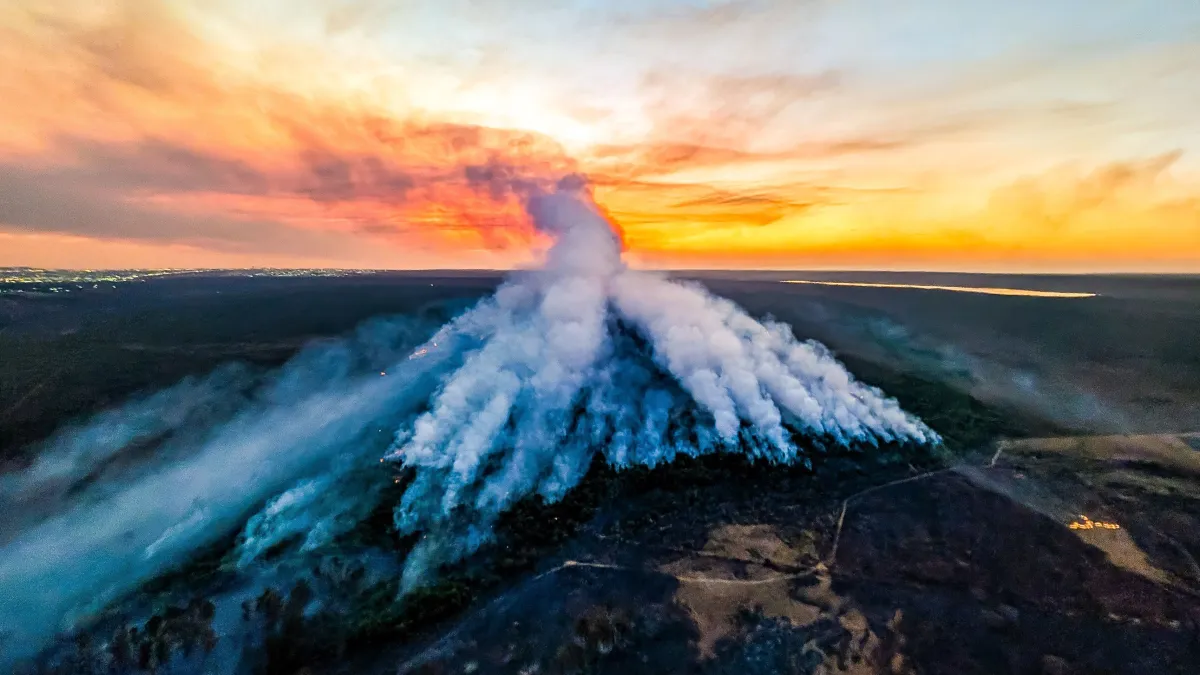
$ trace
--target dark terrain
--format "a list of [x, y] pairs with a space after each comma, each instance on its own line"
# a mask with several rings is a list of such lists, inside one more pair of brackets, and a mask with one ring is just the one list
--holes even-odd
[[[313, 580], [319, 591], [345, 598], [337, 612], [304, 613], [310, 587], [267, 589], [247, 605], [247, 630], [259, 631], [260, 668], [268, 672], [566, 673], [1192, 673], [1200, 663], [1200, 441], [1180, 434], [1200, 430], [1200, 281], [1183, 277], [1008, 277], [924, 275], [691, 274], [756, 315], [770, 314], [831, 347], [858, 377], [883, 388], [945, 437], [944, 449], [883, 448], [875, 452], [818, 454], [813, 471], [718, 457], [620, 473], [599, 466], [559, 504], [524, 503], [507, 517], [498, 544], [444, 573], [441, 583], [397, 605], [394, 583], [363, 584], [352, 569]], [[280, 365], [308, 340], [343, 333], [364, 319], [383, 314], [425, 314], [433, 327], [496, 286], [499, 275], [443, 273], [316, 278], [167, 277], [53, 294], [10, 286], [0, 296], [0, 458], [15, 468], [27, 460], [37, 442], [66, 422], [235, 359], [263, 368]], [[1087, 300], [1002, 297], [933, 291], [785, 285], [783, 277], [1088, 291], [1101, 294]], [[183, 627], [206, 621], [202, 598], [142, 625], [142, 644], [167, 651], [132, 666], [171, 673], [171, 650], [195, 641]], [[147, 595], [208, 592], [217, 587], [228, 543], [146, 590]], [[411, 542], [395, 541], [388, 511], [379, 514], [344, 542], [349, 559], [358, 546], [402, 552]], [[1134, 432], [1177, 435], [1081, 440], [1008, 440]], [[53, 672], [100, 672], [82, 657], [57, 662]], [[82, 641], [68, 648], [84, 656], [97, 647]]]
[[232, 360], [264, 367], [280, 366], [310, 340], [343, 334], [366, 319], [382, 315], [408, 315], [425, 311], [438, 323], [458, 311], [462, 302], [471, 302], [494, 289], [500, 276], [463, 273], [420, 275], [395, 273], [352, 277], [247, 277], [216, 275], [164, 277], [57, 293], [25, 290], [19, 283], [0, 287], [0, 324], [0, 459], [20, 457], [26, 445], [46, 436], [64, 422], [119, 403], [134, 393], [172, 384], [187, 375], [204, 374]]
[[[1200, 568], [1196, 567], [1200, 464], [1194, 456], [1153, 451], [1166, 441], [1148, 437], [1090, 454], [1049, 442], [1028, 442], [996, 457], [948, 471], [929, 472], [853, 492], [841, 500], [807, 492], [780, 476], [763, 477], [752, 487], [710, 487], [700, 494], [662, 490], [626, 507], [626, 513], [654, 512], [592, 527], [569, 548], [558, 566], [485, 605], [442, 639], [387, 659], [405, 673], [495, 672], [738, 673], [766, 675], [776, 673], [1192, 673], [1200, 659]], [[1070, 528], [1090, 522], [1119, 527]]]

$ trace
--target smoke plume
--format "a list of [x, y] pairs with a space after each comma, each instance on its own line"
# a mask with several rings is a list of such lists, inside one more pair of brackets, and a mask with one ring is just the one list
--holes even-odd
[[[756, 321], [729, 301], [711, 296], [701, 288], [630, 270], [621, 263], [619, 237], [578, 181], [561, 181], [554, 191], [532, 191], [527, 206], [536, 227], [556, 237], [542, 270], [518, 277], [449, 327], [476, 344], [444, 379], [427, 412], [399, 432], [389, 458], [416, 472], [394, 516], [400, 533], [425, 533], [405, 567], [404, 586], [421, 583], [436, 565], [458, 559], [488, 540], [497, 517], [517, 500], [534, 493], [554, 501], [576, 484], [597, 452], [617, 466], [658, 464], [680, 453], [693, 455], [722, 450], [787, 464], [802, 459], [792, 438], [795, 433], [837, 444], [936, 441], [934, 433], [876, 390], [859, 383], [819, 344], [798, 341], [786, 326]], [[698, 412], [687, 430], [672, 425], [693, 408]]]
[[[553, 502], [577, 484], [597, 454], [616, 467], [668, 463], [676, 456], [728, 451], [775, 463], [807, 462], [803, 446], [938, 442], [936, 434], [877, 390], [857, 382], [819, 343], [798, 340], [786, 325], [758, 321], [732, 303], [693, 285], [625, 268], [620, 236], [577, 176], [550, 185], [515, 180], [505, 187], [521, 198], [534, 225], [554, 240], [541, 268], [516, 274], [495, 293], [441, 328], [414, 350], [417, 328], [402, 321], [372, 322], [348, 339], [308, 349], [263, 385], [246, 385], [235, 372], [192, 381], [98, 417], [53, 437], [32, 469], [0, 480], [0, 504], [23, 517], [21, 528], [0, 535], [0, 632], [26, 651], [180, 562], [197, 549], [241, 527], [235, 558], [241, 566], [253, 566], [269, 548], [296, 540], [302, 550], [318, 549], [358, 523], [376, 503], [394, 472], [379, 470], [381, 457], [402, 467], [409, 482], [393, 514], [400, 533], [422, 535], [404, 563], [403, 588], [424, 584], [437, 569], [476, 550], [490, 539], [498, 517], [516, 501], [534, 494]], [[135, 470], [102, 471], [140, 438], [159, 445]], [[55, 508], [32, 509], [36, 494], [62, 495]], [[486, 187], [494, 191], [503, 176], [492, 171]]]

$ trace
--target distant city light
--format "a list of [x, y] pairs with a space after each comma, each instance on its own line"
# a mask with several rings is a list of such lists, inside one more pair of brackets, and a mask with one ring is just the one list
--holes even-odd
[[23, 292], [40, 292], [61, 293], [85, 290], [88, 283], [92, 289], [98, 289], [103, 282], [107, 288], [116, 288], [118, 283], [142, 282], [157, 277], [213, 276], [233, 278], [278, 277], [336, 277], [372, 274], [380, 270], [312, 269], [245, 269], [239, 270], [217, 269], [159, 269], [99, 270], [59, 270], [24, 267], [0, 267], [0, 293]]

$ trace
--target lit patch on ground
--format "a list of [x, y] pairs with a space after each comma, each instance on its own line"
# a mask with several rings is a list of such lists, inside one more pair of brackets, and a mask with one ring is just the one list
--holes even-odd
[[948, 291], [1008, 296], [1019, 296], [1053, 298], [1080, 298], [1097, 297], [1096, 293], [1078, 292], [1043, 291], [1037, 290], [993, 287], [970, 287], [888, 283], [817, 281], [811, 280], [785, 280], [781, 283], [850, 287], [907, 289]]
[[1080, 515], [1080, 520], [1069, 523], [1069, 528], [1075, 530], [1108, 529], [1113, 530], [1120, 529], [1120, 524], [1097, 521], [1093, 521], [1084, 515]]
[[[411, 360], [422, 357], [428, 354], [430, 348], [424, 348], [424, 347], [417, 350], [410, 355], [407, 359]], [[432, 348], [436, 348], [438, 343], [434, 342], [430, 344], [432, 344]]]

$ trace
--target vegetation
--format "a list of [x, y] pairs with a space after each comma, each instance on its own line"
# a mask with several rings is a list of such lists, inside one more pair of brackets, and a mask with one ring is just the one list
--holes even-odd
[[40, 675], [131, 675], [135, 673], [157, 673], [176, 660], [200, 659], [201, 664], [217, 645], [218, 637], [212, 625], [215, 614], [215, 606], [212, 601], [197, 596], [185, 605], [169, 607], [160, 613], [156, 613], [139, 626], [119, 625], [107, 640], [99, 641], [89, 632], [80, 633], [73, 638], [73, 646], [59, 653], [58, 658], [50, 658], [28, 668], [28, 672]]
[[[397, 580], [374, 581], [355, 563], [322, 564], [280, 588], [267, 588], [243, 608], [247, 655], [264, 673], [289, 675], [313, 664], [334, 662], [359, 649], [414, 640], [432, 632], [505, 584], [555, 560], [562, 548], [602, 513], [618, 520], [622, 534], [637, 537], [673, 513], [713, 505], [729, 494], [751, 494], [764, 501], [829, 503], [860, 487], [939, 465], [948, 453], [977, 449], [998, 436], [1028, 434], [1034, 423], [1011, 412], [990, 407], [942, 382], [866, 361], [844, 358], [851, 370], [863, 380], [882, 389], [944, 436], [945, 448], [899, 446], [846, 449], [816, 439], [796, 437], [812, 464], [782, 467], [726, 454], [680, 459], [668, 465], [617, 472], [598, 459], [580, 485], [554, 504], [535, 497], [516, 504], [498, 523], [496, 541], [470, 558], [440, 571], [437, 582], [400, 598]], [[474, 279], [446, 288], [355, 279], [320, 287], [298, 287], [277, 281], [247, 284], [243, 279], [196, 293], [113, 296], [111, 314], [46, 313], [40, 327], [0, 335], [0, 385], [0, 459], [70, 418], [94, 410], [136, 391], [169, 383], [186, 374], [203, 373], [232, 357], [269, 367], [285, 360], [310, 336], [342, 332], [371, 315], [408, 311], [450, 298], [468, 298], [486, 291], [493, 281]], [[176, 659], [200, 659], [214, 648], [211, 601], [200, 599], [162, 611], [136, 627], [119, 626], [109, 640], [83, 633], [41, 665], [43, 673], [159, 672]], [[143, 588], [144, 598], [218, 587], [234, 540], [231, 536]], [[361, 525], [336, 543], [345, 550], [384, 549], [401, 560], [415, 540], [396, 536], [391, 511], [405, 485], [400, 481]], [[562, 658], [586, 663], [606, 643], [619, 644], [625, 634], [624, 618], [591, 618], [577, 626], [583, 646], [566, 649]]]

